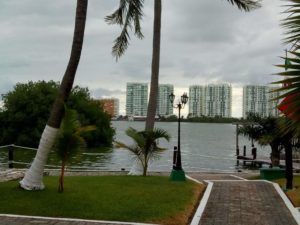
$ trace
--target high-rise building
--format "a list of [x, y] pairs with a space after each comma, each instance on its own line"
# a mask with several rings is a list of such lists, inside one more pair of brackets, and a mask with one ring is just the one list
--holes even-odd
[[205, 86], [195, 85], [189, 87], [189, 116], [194, 117], [204, 116], [213, 117], [217, 116], [224, 117], [231, 117], [232, 95], [232, 89], [231, 85], [227, 84], [210, 84]]
[[260, 116], [261, 117], [266, 117], [270, 116], [277, 117], [279, 116], [279, 111], [277, 108], [278, 103], [279, 105], [280, 100], [272, 100], [280, 95], [280, 93], [276, 92], [271, 92], [275, 89], [279, 87], [274, 87], [263, 85], [247, 85], [243, 87], [243, 118], [246, 118], [249, 113], [254, 113]]
[[118, 117], [119, 115], [119, 99], [115, 98], [102, 98], [104, 99], [100, 99], [100, 103], [101, 102], [103, 106], [103, 110], [113, 117]]
[[227, 84], [210, 84], [205, 87], [205, 100], [206, 104], [205, 105], [205, 115], [211, 117], [219, 116], [222, 117], [231, 117], [232, 99], [232, 89], [231, 85]]
[[169, 95], [172, 93], [174, 93], [174, 89], [173, 85], [169, 84], [160, 84], [159, 86], [159, 90], [157, 100], [157, 109], [156, 114], [161, 116], [165, 116], [172, 115], [173, 113], [173, 107], [169, 99]]
[[126, 115], [129, 116], [146, 116], [147, 114], [148, 91], [148, 84], [146, 83], [127, 83], [126, 96]]
[[192, 117], [199, 117], [205, 115], [205, 87], [203, 86], [197, 85], [193, 85], [189, 87], [189, 98], [188, 102], [189, 106], [189, 116]]

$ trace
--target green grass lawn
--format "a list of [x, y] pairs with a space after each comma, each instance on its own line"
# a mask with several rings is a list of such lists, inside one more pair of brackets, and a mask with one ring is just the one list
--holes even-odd
[[203, 191], [203, 187], [191, 181], [183, 182], [171, 182], [168, 177], [162, 177], [152, 176], [146, 177], [124, 176], [89, 176], [81, 177], [65, 177], [65, 193], [57, 193], [58, 177], [45, 177], [44, 182], [46, 186], [46, 190], [35, 192], [25, 191], [19, 188], [17, 181], [13, 181], [0, 183], [0, 213], [43, 216], [107, 220], [141, 222], [148, 222], [169, 221], [184, 216], [189, 217], [198, 201], [200, 193]]
[[[293, 182], [294, 188], [293, 190], [288, 190], [286, 193], [286, 194], [291, 201], [295, 207], [300, 207], [300, 176], [294, 176]], [[286, 183], [286, 179], [281, 179], [273, 181], [277, 183], [282, 187], [285, 187]]]

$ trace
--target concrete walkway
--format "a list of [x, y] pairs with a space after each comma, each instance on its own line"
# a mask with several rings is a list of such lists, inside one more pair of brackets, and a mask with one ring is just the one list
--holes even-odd
[[[188, 175], [201, 182], [209, 180], [212, 184], [207, 203], [201, 202], [202, 207], [204, 205], [202, 213], [199, 217], [199, 219], [195, 225], [281, 225], [296, 225], [298, 224], [280, 195], [278, 193], [272, 183], [261, 181], [246, 181], [245, 178], [254, 174], [245, 174], [205, 173], [189, 173]], [[31, 224], [62, 225], [110, 225], [140, 224], [138, 223], [131, 223], [100, 221], [94, 221], [78, 220], [51, 218], [12, 216], [0, 215], [0, 225], [18, 225]], [[23, 174], [11, 172], [9, 176], [15, 178]], [[5, 175], [0, 173], [0, 179], [7, 180]]]
[[[202, 204], [203, 210], [194, 224], [205, 225], [296, 225], [298, 224], [291, 212], [273, 184], [271, 182], [263, 181], [248, 181], [238, 175], [214, 174], [207, 175], [208, 180], [206, 180], [204, 174], [193, 174], [192, 177], [202, 182], [205, 180], [211, 184], [211, 189], [206, 203]], [[299, 220], [300, 213], [291, 206], [293, 212]]]

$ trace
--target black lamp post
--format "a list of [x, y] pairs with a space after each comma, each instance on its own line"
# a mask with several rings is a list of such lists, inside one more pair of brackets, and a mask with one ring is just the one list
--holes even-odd
[[178, 109], [178, 143], [177, 147], [178, 148], [174, 147], [174, 158], [173, 169], [171, 174], [171, 178], [172, 180], [183, 181], [185, 180], [185, 176], [184, 172], [182, 168], [181, 157], [180, 138], [181, 126], [180, 128], [181, 116], [181, 109], [183, 109], [186, 104], [188, 100], [188, 98], [187, 93], [184, 93], [181, 97], [180, 101], [177, 104], [173, 105], [174, 103], [175, 96], [172, 92], [169, 96], [169, 99], [172, 105], [172, 107]]

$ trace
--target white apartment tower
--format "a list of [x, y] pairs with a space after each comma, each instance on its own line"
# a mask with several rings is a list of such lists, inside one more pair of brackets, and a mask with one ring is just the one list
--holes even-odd
[[243, 118], [247, 118], [248, 113], [253, 113], [257, 114], [261, 117], [267, 117], [268, 115], [268, 105], [269, 95], [268, 97], [269, 88], [268, 86], [260, 85], [247, 85], [243, 87]]
[[169, 84], [160, 84], [159, 87], [158, 95], [157, 100], [157, 109], [156, 114], [162, 116], [168, 116], [173, 114], [173, 107], [169, 99], [169, 95], [172, 93], [174, 93], [174, 89], [173, 85]]
[[227, 84], [210, 84], [206, 86], [205, 91], [205, 103], [206, 101], [205, 108], [205, 115], [211, 117], [219, 116], [222, 117], [231, 117], [232, 97], [232, 89], [231, 85]]
[[146, 83], [127, 83], [126, 96], [126, 115], [129, 116], [146, 116], [147, 114], [148, 91], [148, 84]]
[[192, 117], [200, 117], [204, 115], [205, 115], [205, 87], [203, 86], [197, 85], [193, 85], [189, 87], [189, 102], [188, 100], [189, 106], [189, 116]]

